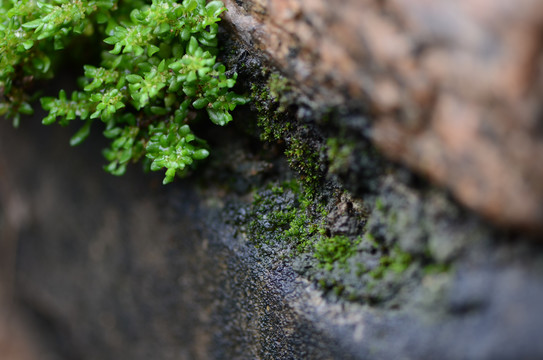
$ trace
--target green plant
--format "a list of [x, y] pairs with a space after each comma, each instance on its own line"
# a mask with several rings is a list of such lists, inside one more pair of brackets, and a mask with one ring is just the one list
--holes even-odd
[[326, 214], [322, 214], [323, 209], [311, 209], [312, 203], [306, 190], [298, 180], [294, 179], [271, 187], [255, 194], [253, 203], [247, 217], [247, 229], [252, 241], [258, 246], [263, 243], [270, 244], [275, 243], [285, 245], [292, 251], [291, 255], [309, 251], [316, 239], [321, 237], [326, 231], [324, 221]]
[[326, 268], [327, 270], [331, 270], [336, 262], [342, 266], [346, 266], [348, 258], [350, 258], [356, 251], [356, 246], [361, 242], [360, 238], [355, 239], [354, 241], [343, 235], [337, 235], [331, 238], [323, 237], [315, 244], [315, 252], [314, 256], [319, 260], [319, 266]]
[[401, 274], [411, 265], [412, 261], [412, 256], [408, 253], [403, 251], [397, 246], [393, 248], [388, 256], [382, 256], [380, 259], [379, 265], [370, 272], [370, 275], [375, 279], [382, 279], [386, 272], [391, 272], [397, 274]]
[[145, 157], [151, 170], [167, 169], [164, 183], [171, 182], [176, 174], [183, 175], [191, 164], [209, 155], [205, 142], [194, 135], [189, 127], [197, 110], [205, 109], [210, 120], [217, 125], [224, 125], [232, 120], [231, 110], [248, 100], [230, 90], [236, 83], [236, 75], [228, 76], [223, 65], [216, 62], [218, 23], [220, 14], [226, 9], [221, 1], [185, 0], [181, 3], [171, 0], [138, 1], [92, 0], [0, 1], [0, 114], [13, 118], [16, 126], [19, 122], [20, 114], [32, 114], [30, 103], [37, 95], [28, 90], [31, 83], [53, 77], [59, 51], [82, 38], [100, 38], [101, 66], [85, 65], [80, 91], [73, 91], [70, 96], [62, 89], [57, 97], [40, 97], [41, 105], [49, 113], [43, 120], [44, 124], [58, 123], [65, 126], [77, 117], [84, 123], [71, 139], [72, 146], [81, 143], [89, 134], [92, 124], [99, 119], [105, 124], [104, 135], [111, 140], [111, 146], [103, 152], [109, 162], [104, 169], [115, 175], [124, 174], [128, 163]]

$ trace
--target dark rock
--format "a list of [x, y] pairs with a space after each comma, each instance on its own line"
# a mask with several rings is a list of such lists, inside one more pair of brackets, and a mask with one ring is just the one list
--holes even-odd
[[[320, 359], [495, 359], [542, 358], [543, 348], [540, 338], [543, 321], [540, 305], [543, 298], [543, 252], [532, 241], [502, 239], [477, 221], [454, 218], [454, 228], [438, 227], [442, 243], [461, 236], [471, 239], [453, 258], [453, 269], [421, 275], [407, 271], [401, 287], [395, 291], [376, 288], [390, 298], [385, 306], [360, 299], [351, 301], [323, 291], [293, 268], [305, 266], [304, 261], [290, 260], [270, 245], [257, 249], [240, 233], [228, 207], [238, 195], [225, 193], [221, 187], [201, 186], [194, 180], [179, 181], [168, 187], [161, 187], [161, 176], [142, 175], [133, 168], [123, 179], [104, 174], [96, 147], [101, 145], [96, 138], [74, 150], [68, 146], [69, 132], [25, 123], [16, 131], [4, 122], [0, 136], [2, 171], [2, 199], [17, 197], [26, 210], [18, 222], [4, 215], [14, 209], [3, 204], [3, 225], [7, 221], [18, 230], [18, 244], [16, 292], [19, 300], [40, 322], [45, 334], [60, 334], [41, 340], [48, 345], [43, 356], [71, 359], [299, 359], [303, 358]], [[387, 185], [380, 216], [371, 221], [380, 222], [384, 238], [401, 236], [402, 227], [409, 231], [417, 221], [449, 221], [442, 211], [438, 217], [417, 205], [418, 190], [404, 191], [401, 186]], [[399, 227], [389, 222], [389, 209], [414, 216]], [[357, 210], [344, 200], [338, 208], [348, 214]], [[344, 275], [347, 286], [365, 286], [349, 275]], [[383, 281], [375, 285], [384, 287], [398, 283]], [[363, 253], [365, 265], [373, 261]]]

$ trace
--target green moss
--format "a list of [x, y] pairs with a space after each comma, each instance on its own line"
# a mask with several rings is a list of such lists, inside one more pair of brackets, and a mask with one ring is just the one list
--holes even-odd
[[[252, 241], [266, 252], [275, 251], [288, 257], [297, 271], [318, 284], [325, 292], [348, 299], [372, 303], [385, 303], [396, 295], [406, 281], [414, 281], [418, 273], [417, 266], [424, 262], [415, 254], [401, 250], [397, 236], [391, 239], [388, 229], [401, 221], [386, 198], [381, 195], [374, 197], [374, 206], [365, 204], [354, 207], [346, 190], [331, 181], [347, 179], [355, 184], [354, 189], [368, 189], [357, 185], [359, 180], [352, 176], [352, 169], [372, 169], [375, 164], [368, 154], [370, 147], [357, 142], [356, 138], [344, 130], [335, 128], [332, 120], [320, 122], [322, 129], [304, 119], [304, 106], [291, 101], [292, 86], [279, 76], [273, 74], [252, 88], [252, 102], [258, 113], [258, 122], [261, 140], [277, 143], [284, 147], [286, 159], [291, 169], [296, 170], [297, 180], [271, 187], [257, 194], [250, 210], [250, 225], [246, 231]], [[369, 225], [364, 223], [372, 210], [378, 219]], [[375, 176], [379, 171], [365, 170], [364, 174]], [[321, 130], [338, 135], [327, 138]], [[371, 203], [373, 197], [367, 197]]]
[[382, 212], [386, 210], [385, 209], [384, 204], [382, 199], [378, 197], [375, 202], [375, 209]]
[[277, 73], [272, 73], [269, 77], [267, 84], [269, 90], [269, 94], [273, 100], [279, 102], [279, 107], [277, 111], [282, 112], [284, 111], [289, 102], [287, 94], [292, 89], [290, 84], [288, 80], [284, 77]]
[[304, 186], [311, 194], [313, 196], [318, 186], [321, 182], [324, 176], [324, 173], [321, 168], [320, 157], [320, 151], [308, 143], [297, 138], [294, 138], [288, 142], [285, 154], [290, 167], [298, 172], [301, 180]]
[[324, 224], [324, 220], [327, 213], [321, 206], [314, 206], [314, 202], [309, 199], [308, 193], [298, 180], [291, 180], [278, 185], [272, 186], [254, 195], [254, 199], [250, 210], [247, 231], [251, 241], [257, 246], [264, 244], [271, 245], [275, 244], [288, 248], [293, 256], [310, 250], [316, 241], [320, 239], [326, 231]]
[[425, 275], [439, 274], [450, 272], [451, 268], [450, 264], [442, 264], [435, 263], [427, 265], [423, 268], [423, 271]]
[[[385, 240], [382, 233], [375, 233], [367, 228], [356, 234], [329, 234], [333, 227], [329, 222], [335, 219], [334, 214], [329, 212], [324, 203], [319, 203], [311, 194], [300, 180], [291, 180], [268, 188], [256, 194], [249, 215], [249, 224], [247, 234], [253, 242], [267, 254], [271, 252], [278, 253], [280, 258], [291, 262], [297, 271], [316, 283], [323, 291], [332, 296], [382, 306], [398, 306], [400, 290], [414, 281], [419, 281], [423, 275], [421, 267], [425, 259], [403, 250], [396, 241]], [[448, 267], [429, 265], [424, 269], [428, 273], [447, 271]], [[388, 210], [388, 205], [384, 203], [376, 206]]]
[[328, 238], [323, 236], [315, 245], [315, 252], [314, 254], [315, 258], [319, 260], [319, 266], [331, 270], [336, 263], [342, 266], [346, 266], [348, 257], [349, 258], [355, 253], [357, 245], [360, 243], [361, 239], [359, 238], [352, 240], [348, 237], [343, 235], [339, 235]]
[[382, 279], [387, 272], [392, 272], [396, 274], [400, 274], [404, 272], [410, 265], [412, 261], [412, 256], [408, 253], [403, 251], [397, 247], [395, 247], [388, 256], [381, 256], [379, 266], [372, 270], [371, 269], [370, 275], [375, 279]]
[[304, 209], [300, 207], [300, 203], [298, 199], [301, 195], [299, 186], [297, 182], [295, 180], [272, 186], [254, 195], [250, 216], [251, 220], [248, 226], [248, 233], [254, 243], [258, 246], [264, 243], [268, 244], [280, 242], [297, 243], [298, 239], [303, 239], [307, 234], [308, 219]]
[[355, 147], [355, 143], [353, 141], [349, 141], [339, 138], [334, 137], [327, 139], [326, 143], [327, 147], [327, 154], [329, 165], [329, 171], [332, 173], [336, 173], [343, 172], [347, 170], [351, 161], [351, 157]]
[[[286, 120], [286, 118], [283, 113], [285, 110], [285, 104], [279, 106], [278, 95], [278, 89], [275, 85], [272, 89], [268, 84], [272, 80], [269, 80], [265, 86], [259, 86], [255, 84], [252, 84], [251, 89], [251, 98], [257, 112], [257, 123], [261, 131], [260, 138], [264, 141], [277, 141], [281, 139], [292, 129], [291, 122]], [[276, 78], [273, 73], [269, 78], [270, 79]]]
[[260, 138], [264, 141], [285, 143], [285, 155], [291, 168], [297, 171], [304, 186], [309, 191], [314, 193], [324, 176], [321, 155], [322, 149], [314, 143], [310, 142], [311, 137], [307, 135], [308, 130], [306, 126], [301, 124], [295, 117], [288, 113], [287, 108], [291, 103], [285, 93], [292, 90], [286, 79], [273, 72], [263, 86], [251, 85], [251, 99], [257, 111], [257, 124], [260, 130]]

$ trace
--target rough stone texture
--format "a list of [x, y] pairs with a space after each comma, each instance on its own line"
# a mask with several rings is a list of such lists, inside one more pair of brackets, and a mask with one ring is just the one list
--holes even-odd
[[314, 100], [333, 106], [364, 109], [374, 122], [372, 138], [385, 153], [448, 187], [462, 203], [480, 212], [500, 225], [543, 231], [543, 162], [535, 160], [543, 157], [541, 53], [543, 14], [543, 4], [538, 0], [504, 1], [471, 0], [455, 1], [403, 1], [351, 0], [338, 3], [321, 0], [225, 0], [228, 10], [224, 17], [239, 38], [253, 51], [258, 51], [280, 69]]
[[[1, 194], [17, 200], [2, 204], [3, 223], [17, 229], [18, 248], [16, 290], [17, 298], [36, 319], [46, 337], [42, 341], [48, 346], [41, 355], [30, 359], [58, 358], [65, 359], [230, 359], [307, 357], [317, 359], [349, 359], [352, 355], [330, 330], [317, 328], [304, 312], [295, 310], [286, 295], [295, 291], [293, 298], [299, 299], [307, 285], [300, 289], [292, 271], [270, 271], [257, 262], [254, 247], [233, 235], [234, 230], [218, 218], [221, 197], [199, 197], [196, 185], [186, 181], [169, 188], [161, 186], [161, 177], [141, 178], [141, 174], [116, 178], [102, 171], [98, 147], [87, 144], [78, 149], [70, 148], [67, 142], [69, 132], [48, 133], [53, 129], [34, 128], [32, 137], [10, 129], [8, 122], [2, 122], [0, 148], [3, 154], [10, 153], [14, 156], [3, 157], [2, 180], [6, 186]], [[15, 223], [6, 215], [17, 211], [15, 207], [25, 208], [20, 222]], [[292, 288], [287, 293], [283, 286]]]
[[[347, 302], [325, 293], [294, 271], [289, 259], [272, 252], [263, 255], [227, 222], [229, 215], [223, 211], [230, 195], [220, 188], [203, 188], [190, 181], [181, 181], [164, 188], [160, 185], [161, 177], [144, 176], [136, 169], [120, 179], [101, 172], [102, 160], [97, 151], [102, 145], [95, 138], [75, 149], [68, 146], [71, 130], [47, 128], [26, 122], [15, 132], [6, 121], [0, 124], [0, 148], [2, 191], [2, 230], [7, 226], [16, 232], [18, 245], [15, 289], [18, 299], [33, 316], [42, 331], [44, 347], [39, 359], [261, 359], [533, 359], [543, 357], [543, 345], [540, 340], [543, 318], [540, 306], [543, 296], [543, 251], [536, 243], [527, 241], [502, 241], [490, 231], [477, 236], [480, 227], [469, 222], [445, 222], [437, 241], [449, 241], [448, 233], [470, 246], [454, 264], [454, 271], [425, 276], [409, 293], [404, 304], [392, 310], [355, 302]], [[397, 231], [408, 239], [422, 224], [399, 224]], [[420, 201], [413, 193], [403, 190], [408, 207]], [[425, 220], [442, 224], [445, 213]], [[400, 215], [409, 213], [400, 206], [396, 207]]]

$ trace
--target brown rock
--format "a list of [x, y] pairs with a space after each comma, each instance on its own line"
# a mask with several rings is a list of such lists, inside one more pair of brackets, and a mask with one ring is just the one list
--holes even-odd
[[226, 1], [228, 11], [224, 17], [241, 39], [277, 66], [309, 96], [328, 105], [351, 105], [363, 103], [371, 110], [374, 121], [374, 141], [387, 155], [408, 165], [442, 185], [446, 185], [461, 202], [499, 224], [543, 232], [543, 126], [541, 121], [543, 84], [542, 78], [543, 4], [537, 0], [501, 1], [484, 0], [432, 1], [421, 0], [409, 1], [348, 0], [340, 4], [322, 0]]

